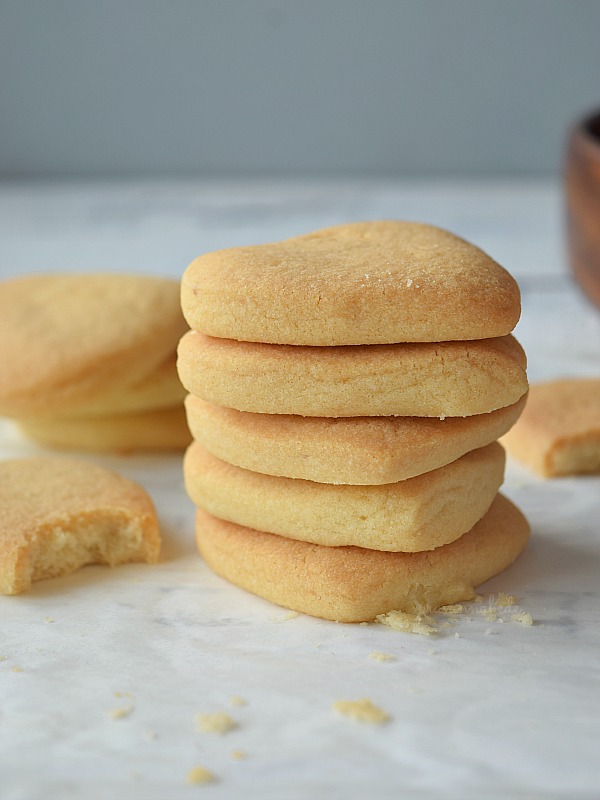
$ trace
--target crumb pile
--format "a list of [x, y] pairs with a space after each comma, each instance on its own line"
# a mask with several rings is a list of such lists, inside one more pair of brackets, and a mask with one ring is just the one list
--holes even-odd
[[184, 315], [192, 330], [184, 335], [178, 349], [178, 373], [187, 391], [186, 408], [193, 441], [185, 456], [184, 471], [187, 491], [197, 508], [197, 543], [206, 561], [216, 572], [248, 590], [294, 610], [338, 621], [365, 621], [394, 610], [412, 615], [474, 597], [474, 587], [506, 568], [525, 547], [529, 526], [520, 512], [498, 493], [504, 474], [504, 451], [496, 440], [512, 427], [524, 408], [527, 390], [525, 354], [511, 333], [520, 315], [519, 289], [509, 274], [479, 249], [445, 231], [421, 223], [375, 222], [344, 225], [273, 244], [208, 253], [192, 262], [183, 276], [181, 298]]
[[186, 326], [179, 305], [179, 290], [177, 281], [136, 275], [101, 273], [31, 275], [0, 282], [0, 415], [14, 418], [25, 435], [52, 447], [92, 451], [181, 450], [190, 442], [183, 406], [184, 391], [176, 373], [176, 345]]

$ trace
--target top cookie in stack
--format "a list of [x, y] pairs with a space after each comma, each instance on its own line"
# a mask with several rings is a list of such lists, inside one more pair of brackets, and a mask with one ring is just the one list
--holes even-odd
[[519, 287], [509, 273], [478, 248], [446, 231], [425, 224], [397, 221], [345, 224], [276, 243], [218, 251], [198, 257], [187, 269], [182, 280], [182, 311], [191, 328], [211, 336], [251, 342], [321, 346], [457, 341], [503, 337], [512, 331], [521, 315]]
[[[524, 352], [510, 334], [520, 315], [519, 289], [512, 277], [481, 250], [445, 231], [418, 223], [376, 222], [345, 225], [273, 244], [227, 250], [201, 256], [188, 267], [182, 282], [182, 309], [192, 329], [180, 342], [178, 367], [182, 382], [191, 394], [187, 401], [188, 420], [196, 441], [188, 452], [184, 468], [188, 490], [195, 503], [218, 520], [199, 512], [199, 543], [207, 561], [224, 576], [283, 605], [334, 619], [367, 619], [392, 608], [415, 608], [415, 585], [398, 587], [400, 570], [426, 586], [433, 572], [421, 577], [413, 557], [434, 549], [446, 574], [453, 558], [443, 553], [498, 505], [495, 495], [502, 480], [504, 460], [501, 448], [492, 443], [514, 423], [523, 408], [527, 385]], [[468, 598], [474, 585], [506, 567], [524, 546], [528, 525], [514, 508], [510, 532], [503, 538], [485, 534], [498, 545], [481, 569], [462, 552], [459, 561], [472, 569], [429, 587], [427, 605]], [[396, 590], [367, 602], [356, 571], [368, 550], [379, 552]], [[337, 562], [323, 571], [289, 570], [295, 557], [303, 564]], [[226, 544], [239, 539], [239, 555]]]

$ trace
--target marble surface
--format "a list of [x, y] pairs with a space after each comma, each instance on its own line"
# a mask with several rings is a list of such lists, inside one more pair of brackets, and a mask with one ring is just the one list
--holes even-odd
[[[494, 798], [598, 798], [600, 789], [600, 640], [597, 624], [600, 564], [600, 478], [541, 481], [509, 461], [505, 491], [525, 512], [534, 528], [530, 547], [511, 569], [481, 588], [486, 596], [508, 591], [535, 620], [530, 628], [511, 621], [512, 608], [491, 621], [475, 603], [432, 638], [399, 633], [378, 625], [350, 626], [297, 616], [231, 586], [210, 573], [193, 548], [193, 509], [183, 490], [180, 458], [92, 457], [143, 484], [155, 500], [162, 523], [165, 550], [158, 566], [88, 567], [67, 578], [37, 583], [29, 594], [0, 598], [0, 795], [1, 800], [76, 799], [178, 800], [198, 795], [214, 798], [451, 798], [463, 800]], [[600, 374], [600, 316], [571, 282], [564, 263], [560, 195], [556, 184], [520, 182], [458, 183], [198, 183], [182, 181], [157, 183], [5, 184], [0, 187], [0, 278], [32, 271], [118, 269], [178, 276], [195, 254], [218, 247], [269, 240], [348, 220], [397, 217], [429, 221], [449, 228], [481, 245], [517, 276], [523, 292], [523, 316], [516, 333], [528, 352], [531, 378]], [[385, 727], [361, 725], [334, 713], [333, 701], [368, 697], [393, 717]], [[222, 737], [196, 732], [194, 715], [227, 710], [240, 726]], [[8, 422], [0, 422], [0, 457], [8, 458], [40, 451], [20, 438]], [[213, 785], [187, 786], [186, 775], [199, 764], [219, 777]], [[373, 650], [392, 654], [395, 659], [381, 663], [368, 657]], [[246, 706], [230, 706], [231, 696], [246, 698]], [[245, 760], [231, 758], [236, 749], [248, 753]]]

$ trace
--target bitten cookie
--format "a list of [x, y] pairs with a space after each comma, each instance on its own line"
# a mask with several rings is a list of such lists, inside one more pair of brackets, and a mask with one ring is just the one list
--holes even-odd
[[600, 472], [600, 379], [596, 378], [559, 380], [531, 385], [527, 406], [520, 420], [503, 438], [509, 453], [544, 477], [550, 477]]
[[463, 418], [383, 417], [324, 418], [243, 412], [209, 403], [189, 394], [185, 403], [191, 433], [208, 451], [222, 460], [248, 470], [265, 474], [332, 484], [377, 485], [405, 480], [448, 464], [470, 451], [484, 446], [496, 440], [514, 424], [524, 408], [526, 396], [513, 405], [489, 413]]
[[178, 281], [135, 275], [101, 273], [33, 275], [0, 282], [0, 415], [18, 418], [36, 417], [40, 415], [68, 415], [137, 384], [166, 361], [186, 328], [179, 305]]
[[467, 533], [455, 541], [430, 552], [408, 553], [381, 552], [354, 547], [325, 547], [254, 530], [219, 520], [199, 509], [196, 524], [198, 547], [206, 562], [215, 572], [238, 586], [285, 607], [322, 618], [343, 622], [370, 621], [380, 614], [393, 610], [420, 613], [443, 605], [471, 599], [475, 596], [474, 588], [508, 567], [524, 549], [529, 535], [529, 526], [520, 511], [499, 494], [487, 514]]
[[139, 485], [117, 474], [87, 462], [54, 458], [30, 458], [0, 462], [0, 594], [15, 594], [27, 590], [33, 581], [65, 575], [86, 564], [95, 563], [114, 565], [136, 561], [157, 562], [160, 546], [160, 534], [155, 510], [149, 497]]
[[482, 339], [504, 336], [514, 328], [520, 316], [520, 294], [514, 279], [484, 252], [447, 231], [416, 222], [385, 221], [345, 224], [275, 243], [217, 251], [200, 256], [185, 271], [182, 282], [181, 306], [191, 328], [212, 336], [255, 342], [325, 346]]
[[96, 452], [108, 452], [125, 453], [145, 451], [181, 451], [189, 445], [191, 438], [187, 424], [183, 405], [175, 407], [151, 411], [110, 416], [86, 418], [42, 418], [22, 421], [18, 423], [20, 429], [28, 437], [46, 446], [60, 449]]
[[431, 550], [454, 540], [470, 529], [487, 511], [503, 479], [505, 458], [503, 448], [496, 443], [469, 453], [448, 465], [405, 481], [377, 486], [333, 485], [264, 475], [227, 464], [208, 453], [198, 442], [189, 447], [184, 460], [184, 474], [187, 492], [194, 503], [215, 516], [251, 528], [328, 546], [354, 545], [365, 548], [387, 551], [414, 551]]
[[188, 391], [210, 402], [244, 411], [263, 413], [326, 417], [371, 416], [423, 416], [427, 417], [468, 416], [489, 412], [516, 403], [527, 392], [526, 359], [522, 348], [512, 336], [467, 342], [417, 343], [344, 347], [310, 347], [242, 342], [211, 337], [190, 330], [181, 340], [178, 351], [178, 369], [181, 381]]

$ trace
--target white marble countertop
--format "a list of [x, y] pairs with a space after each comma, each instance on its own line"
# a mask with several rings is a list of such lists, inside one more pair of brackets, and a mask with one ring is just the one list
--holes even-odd
[[[432, 638], [398, 633], [378, 625], [341, 625], [305, 617], [287, 618], [287, 612], [223, 582], [204, 566], [193, 545], [193, 507], [183, 491], [180, 458], [92, 458], [137, 480], [153, 495], [162, 523], [165, 550], [159, 566], [88, 567], [66, 578], [38, 583], [28, 594], [0, 599], [0, 800], [121, 800], [177, 800], [199, 795], [217, 799], [375, 798], [445, 798], [596, 799], [600, 794], [600, 637], [598, 633], [598, 577], [600, 573], [600, 478], [542, 481], [510, 462], [504, 491], [526, 512], [534, 529], [530, 546], [513, 568], [481, 588], [483, 593], [511, 592], [535, 621], [531, 628], [514, 623], [508, 608], [500, 621], [487, 620], [475, 605]], [[7, 183], [0, 186], [0, 278], [32, 271], [116, 269], [178, 276], [195, 255], [214, 248], [276, 239], [343, 221], [392, 217], [424, 220], [447, 227], [482, 246], [518, 278], [523, 292], [523, 317], [516, 332], [528, 354], [532, 381], [561, 375], [600, 375], [600, 313], [587, 303], [568, 277], [563, 250], [560, 194], [556, 184], [535, 182], [439, 183], [347, 182], [205, 183], [167, 182], [53, 184]], [[386, 727], [368, 727], [340, 717], [330, 708], [335, 700], [369, 697], [394, 717]], [[194, 714], [222, 710], [233, 715], [240, 727], [221, 737], [196, 732]], [[0, 422], [0, 458], [40, 452]], [[187, 771], [199, 763], [219, 776], [214, 785], [186, 786]], [[395, 659], [382, 664], [367, 657], [373, 650], [393, 654]], [[229, 706], [233, 694], [247, 699], [246, 706]], [[116, 707], [131, 711], [120, 719], [110, 717]], [[238, 748], [247, 752], [245, 761], [231, 758]]]

